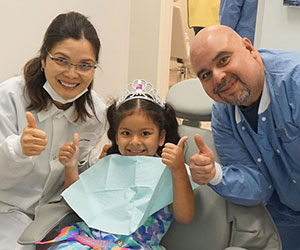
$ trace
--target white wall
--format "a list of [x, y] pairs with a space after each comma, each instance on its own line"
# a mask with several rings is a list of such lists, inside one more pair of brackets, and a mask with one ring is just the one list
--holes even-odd
[[[100, 67], [95, 74], [94, 89], [106, 99], [118, 97], [127, 82], [137, 78], [145, 78], [156, 86], [163, 100], [168, 90], [169, 74], [172, 9], [173, 0], [90, 0], [86, 1], [78, 0], [53, 0], [49, 1], [41, 0], [0, 0], [0, 28], [1, 34], [0, 59], [0, 83], [13, 76], [22, 74], [23, 67], [27, 61], [36, 56], [42, 44], [43, 35], [53, 18], [59, 14], [69, 11], [77, 11], [89, 17], [99, 34], [102, 46], [99, 59]], [[107, 139], [103, 137], [102, 144], [106, 143]]]
[[[157, 89], [162, 99], [165, 99], [168, 90], [169, 82], [170, 54], [171, 36], [172, 14], [173, 0], [130, 0], [130, 12], [128, 16], [130, 20], [129, 29], [129, 41], [127, 51], [127, 78], [118, 87], [117, 96], [127, 83], [128, 82], [138, 78], [142, 78], [152, 83]], [[122, 43], [122, 36], [118, 42]]]
[[117, 97], [127, 82], [137, 78], [143, 78], [152, 82], [158, 89], [164, 99], [168, 88], [169, 74], [170, 43], [171, 35], [172, 0], [91, 0], [87, 1], [77, 0], [54, 0], [50, 1], [22, 0], [11, 0], [9, 1], [0, 1], [0, 22], [1, 40], [0, 53], [1, 57], [0, 64], [0, 82], [16, 75], [22, 74], [23, 67], [26, 62], [37, 54], [42, 42], [44, 32], [54, 17], [61, 13], [73, 10], [88, 16], [98, 31], [102, 45], [102, 50], [100, 56], [100, 68], [96, 72], [94, 89], [104, 97]]
[[153, 85], [157, 87], [162, 98], [164, 98], [168, 90], [170, 55], [171, 31], [172, 9], [173, 4], [172, 0], [132, 0], [131, 5], [130, 39], [129, 45], [128, 82], [138, 78], [142, 78], [153, 83]]
[[258, 0], [258, 8], [256, 29], [255, 42], [255, 48], [271, 48], [291, 50], [300, 50], [300, 7], [293, 7], [283, 6], [283, 0]]
[[95, 90], [104, 96], [112, 94], [118, 95], [120, 91], [120, 85], [124, 86], [124, 81], [127, 81], [128, 69], [129, 26], [130, 24], [130, 0], [91, 0], [87, 1], [71, 0], [60, 0], [44, 1], [28, 0], [24, 1], [18, 0], [11, 0], [9, 1], [0, 1], [0, 9], [1, 13], [0, 18], [1, 42], [0, 51], [1, 58], [0, 63], [0, 82], [14, 75], [21, 74], [25, 63], [30, 59], [36, 55], [42, 43], [43, 35], [46, 29], [54, 17], [60, 13], [72, 10], [80, 12], [85, 15], [89, 16], [91, 21], [96, 28], [100, 37], [102, 45], [102, 50], [100, 56], [100, 65], [101, 69], [97, 69], [95, 76]]

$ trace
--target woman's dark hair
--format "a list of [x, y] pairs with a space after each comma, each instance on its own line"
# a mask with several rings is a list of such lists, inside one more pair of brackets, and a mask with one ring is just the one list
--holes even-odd
[[[117, 108], [115, 103], [109, 106], [107, 110], [107, 116], [109, 127], [107, 134], [108, 137], [112, 143], [112, 146], [108, 149], [107, 154], [111, 154], [116, 153], [120, 154], [116, 141], [116, 137], [119, 125], [124, 118], [132, 114], [137, 111], [141, 111], [147, 115], [157, 126], [160, 134], [164, 130], [166, 131], [165, 140], [164, 144], [168, 142], [172, 143], [177, 144], [180, 138], [178, 131], [178, 123], [176, 117], [175, 112], [171, 105], [165, 104], [164, 108], [153, 102], [145, 99], [138, 98], [127, 101], [121, 105]], [[157, 149], [157, 155], [161, 156], [163, 145]]]
[[[77, 40], [84, 39], [88, 40], [92, 45], [96, 58], [96, 62], [98, 62], [99, 53], [101, 46], [97, 32], [94, 27], [84, 15], [76, 12], [70, 12], [61, 14], [56, 17], [49, 26], [44, 36], [43, 43], [39, 52], [39, 56], [36, 57], [27, 62], [24, 68], [25, 88], [25, 93], [29, 100], [28, 110], [42, 111], [48, 108], [52, 101], [51, 97], [48, 94], [43, 88], [43, 86], [46, 81], [45, 75], [42, 69], [41, 61], [46, 61], [47, 51], [50, 51], [57, 43], [69, 38]], [[96, 115], [91, 93], [93, 82], [88, 86], [88, 91], [75, 101], [76, 112], [75, 121], [81, 120], [82, 121], [86, 121], [87, 117], [91, 117], [85, 104], [87, 103], [96, 117]]]

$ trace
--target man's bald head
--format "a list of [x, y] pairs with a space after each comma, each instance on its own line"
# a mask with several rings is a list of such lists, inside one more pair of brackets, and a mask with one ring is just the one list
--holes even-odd
[[201, 52], [202, 50], [213, 49], [214, 46], [219, 46], [220, 42], [227, 43], [233, 43], [242, 45], [242, 39], [234, 30], [227, 26], [223, 25], [212, 25], [214, 26], [209, 26], [199, 31], [192, 42], [190, 50], [191, 62], [195, 61], [195, 58], [197, 58]]
[[253, 46], [251, 42], [248, 38], [242, 38], [233, 30], [229, 27], [222, 25], [214, 25], [202, 29], [196, 36], [192, 42], [190, 51], [191, 61], [194, 70], [208, 95], [217, 102], [248, 106], [255, 102], [260, 95], [263, 88], [264, 78], [264, 66], [258, 51]]

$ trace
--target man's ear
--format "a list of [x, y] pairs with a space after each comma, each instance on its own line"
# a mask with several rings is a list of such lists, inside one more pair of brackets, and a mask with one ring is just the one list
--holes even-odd
[[165, 141], [166, 132], [165, 129], [163, 129], [160, 134], [159, 142], [159, 146], [162, 147], [164, 145]]
[[251, 50], [254, 48], [251, 41], [246, 37], [242, 38], [243, 43], [246, 49]]
[[253, 58], [257, 58], [257, 53], [258, 53], [257, 51], [252, 44], [252, 43], [247, 37], [243, 37], [245, 38], [242, 38], [243, 43], [246, 49], [247, 50], [248, 50], [253, 57]]

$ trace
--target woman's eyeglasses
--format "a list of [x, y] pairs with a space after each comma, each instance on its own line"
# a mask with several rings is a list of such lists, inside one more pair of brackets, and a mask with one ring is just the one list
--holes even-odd
[[49, 58], [62, 68], [69, 70], [71, 66], [74, 66], [76, 70], [80, 73], [85, 73], [93, 69], [96, 69], [97, 67], [97, 65], [95, 65], [87, 63], [82, 63], [76, 64], [71, 62], [67, 60], [62, 58], [58, 58], [54, 57], [47, 51]]

